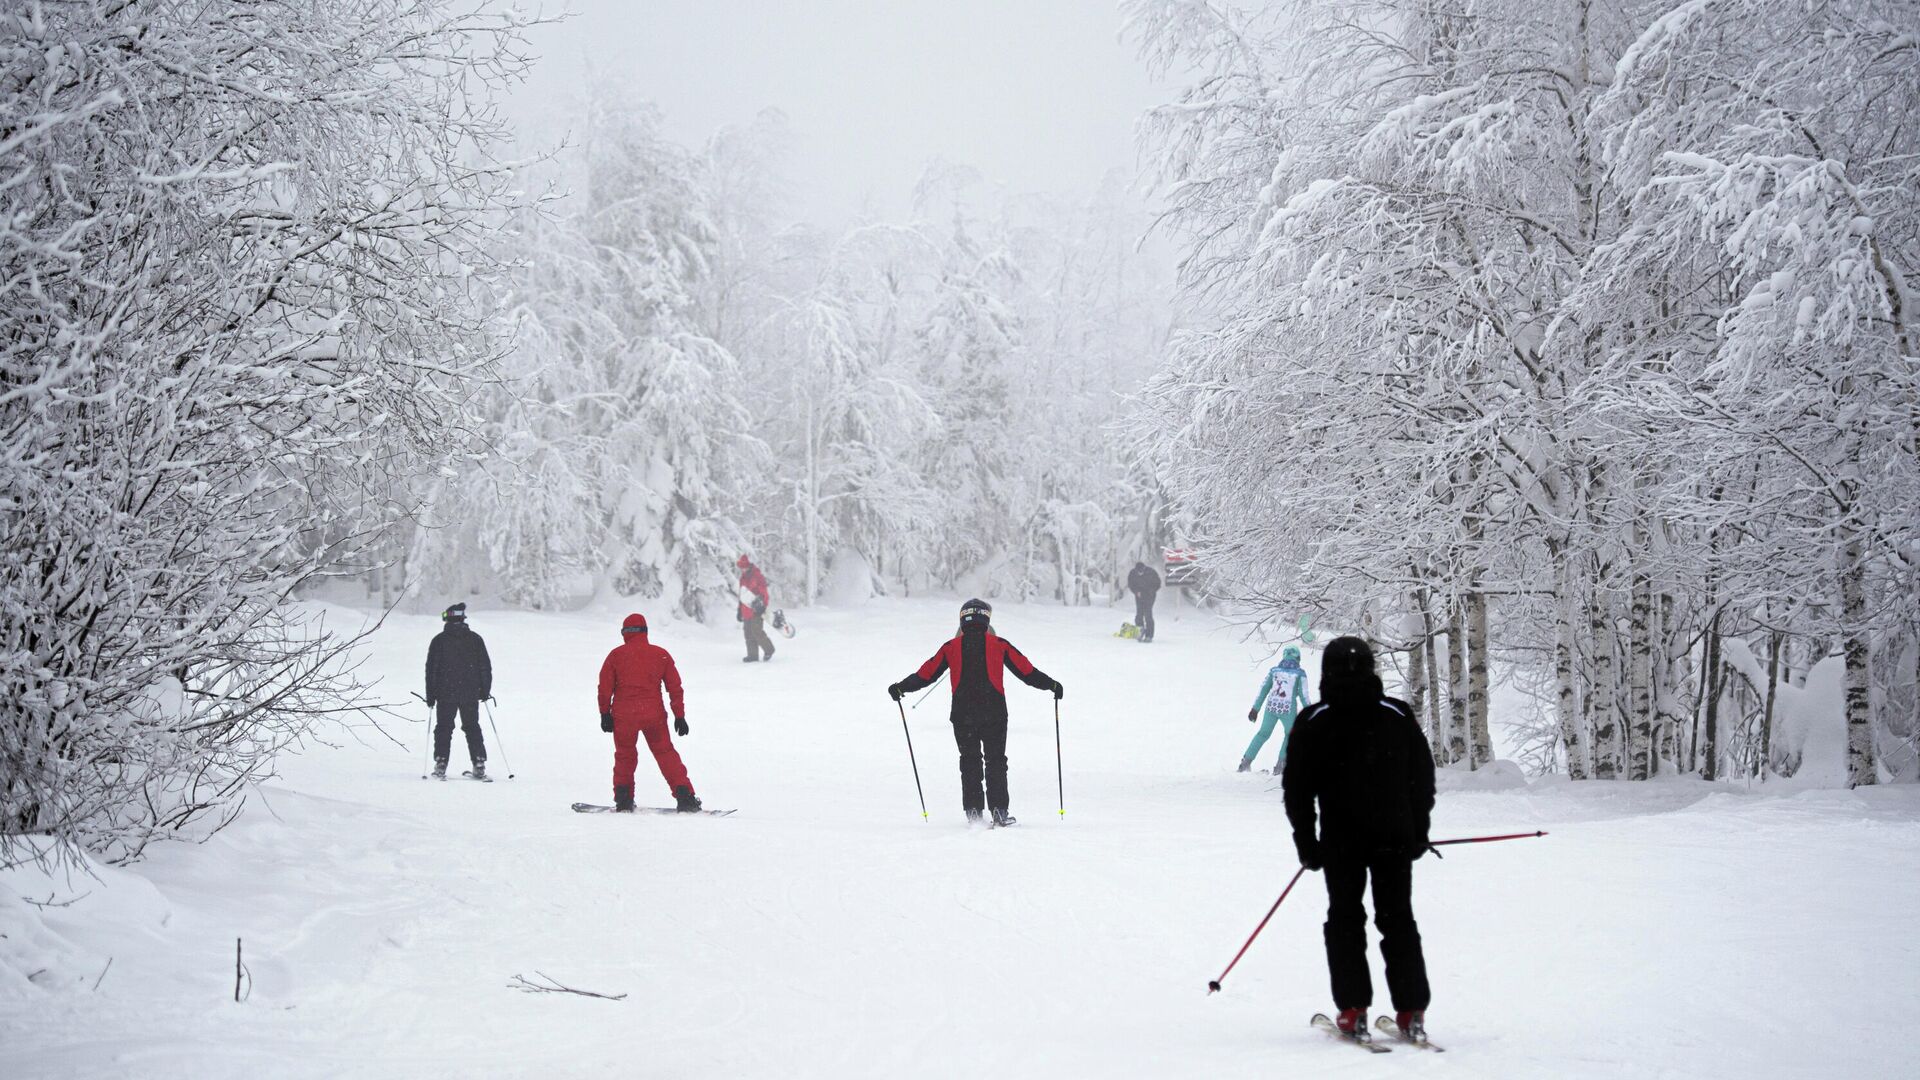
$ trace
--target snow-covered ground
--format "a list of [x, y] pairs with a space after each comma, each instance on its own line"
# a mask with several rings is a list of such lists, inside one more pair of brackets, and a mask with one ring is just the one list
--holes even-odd
[[[1063, 709], [1067, 815], [1057, 816], [1049, 699], [1012, 683], [1014, 831], [969, 831], [962, 823], [943, 689], [910, 715], [932, 821], [921, 821], [897, 714], [883, 692], [952, 632], [955, 604], [941, 599], [807, 612], [773, 664], [744, 667], [733, 627], [657, 626], [685, 675], [693, 735], [680, 743], [701, 796], [731, 819], [573, 815], [572, 800], [608, 801], [610, 745], [596, 724], [593, 680], [623, 611], [560, 615], [476, 611], [497, 665], [498, 784], [422, 783], [423, 724], [397, 729], [407, 749], [373, 738], [295, 757], [239, 822], [203, 846], [158, 846], [146, 861], [68, 884], [19, 869], [0, 878], [0, 1072], [9, 1077], [745, 1077], [1215, 1077], [1447, 1075], [1465, 1077], [1856, 1077], [1912, 1075], [1909, 1018], [1920, 1013], [1920, 953], [1908, 918], [1920, 889], [1920, 788], [1766, 795], [1736, 785], [1543, 782], [1502, 791], [1447, 776], [1435, 837], [1546, 828], [1549, 838], [1461, 849], [1417, 867], [1416, 901], [1437, 993], [1429, 1025], [1450, 1053], [1364, 1056], [1308, 1029], [1309, 1014], [1327, 1008], [1318, 877], [1306, 878], [1217, 997], [1204, 992], [1295, 869], [1275, 779], [1234, 773], [1266, 648], [1200, 614], [1166, 618], [1152, 647], [1112, 638], [1120, 611], [1004, 606], [998, 627], [1068, 687]], [[368, 661], [395, 698], [417, 687], [432, 619], [392, 618]], [[521, 993], [508, 981], [537, 972], [626, 1001]], [[232, 1002], [234, 939], [244, 938], [252, 996]], [[642, 801], [670, 802], [643, 753]]]

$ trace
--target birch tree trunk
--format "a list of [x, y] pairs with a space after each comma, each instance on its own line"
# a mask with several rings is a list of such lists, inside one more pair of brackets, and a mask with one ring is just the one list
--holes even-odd
[[1576, 632], [1571, 559], [1562, 551], [1558, 558], [1555, 606], [1555, 644], [1554, 655], [1556, 690], [1556, 709], [1569, 777], [1576, 780], [1588, 779], [1589, 769], [1580, 723], [1576, 685]]
[[1460, 602], [1455, 598], [1449, 602], [1449, 620], [1447, 628], [1449, 696], [1449, 720], [1447, 734], [1446, 756], [1447, 763], [1456, 763], [1468, 758], [1467, 734], [1469, 720], [1468, 703], [1467, 650]]
[[1469, 766], [1476, 769], [1489, 763], [1493, 759], [1489, 727], [1488, 616], [1485, 594], [1476, 589], [1466, 596], [1468, 661], [1467, 666], [1468, 685], [1467, 700], [1470, 748]]
[[1652, 700], [1653, 653], [1651, 638], [1651, 581], [1645, 571], [1646, 552], [1648, 540], [1643, 518], [1636, 515], [1632, 568], [1628, 652], [1629, 662], [1628, 723], [1629, 779], [1646, 780], [1652, 773], [1653, 746], [1651, 724], [1653, 707]]
[[1853, 788], [1875, 784], [1877, 779], [1874, 755], [1870, 682], [1870, 639], [1867, 625], [1865, 571], [1858, 531], [1849, 520], [1847, 538], [1840, 551], [1839, 581], [1842, 597], [1843, 646], [1845, 662], [1845, 710], [1847, 737], [1848, 787]]
[[1620, 742], [1611, 604], [1599, 582], [1602, 575], [1597, 575], [1589, 615], [1592, 655], [1592, 674], [1588, 695], [1594, 739], [1594, 778], [1609, 780], [1617, 778], [1620, 764]]

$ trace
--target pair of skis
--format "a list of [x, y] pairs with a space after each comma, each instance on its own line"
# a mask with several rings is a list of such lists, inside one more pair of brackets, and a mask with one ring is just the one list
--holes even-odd
[[[461, 777], [465, 779], [489, 783], [493, 782], [493, 776], [475, 776], [471, 770], [462, 771]], [[444, 773], [437, 775], [430, 773], [422, 775], [422, 779], [432, 779], [444, 782], [450, 778]]]
[[[734, 809], [714, 810], [704, 809], [696, 811], [682, 811], [672, 808], [646, 806], [634, 808], [633, 813], [647, 813], [667, 815], [688, 814], [721, 817], [728, 816], [736, 812]], [[579, 813], [603, 813], [610, 814], [622, 812], [611, 806], [581, 802], [572, 803], [572, 809]]]
[[[1315, 1014], [1310, 1021], [1311, 1025], [1341, 1040], [1352, 1044], [1370, 1053], [1378, 1054], [1391, 1052], [1391, 1047], [1374, 1042], [1364, 1028], [1352, 1034], [1342, 1031], [1333, 1019], [1323, 1014]], [[1400, 1029], [1392, 1017], [1380, 1015], [1374, 1027], [1402, 1044], [1437, 1052], [1445, 1052], [1443, 1048], [1422, 1037], [1418, 1038]]]

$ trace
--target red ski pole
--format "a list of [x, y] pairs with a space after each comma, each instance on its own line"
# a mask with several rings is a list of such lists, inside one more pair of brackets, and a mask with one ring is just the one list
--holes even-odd
[[1238, 963], [1273, 916], [1281, 904], [1304, 873], [1306, 868], [1302, 866], [1297, 872], [1239, 951], [1218, 978], [1209, 982], [1208, 993], [1212, 994], [1221, 990], [1223, 981]]
[[1492, 842], [1516, 839], [1543, 837], [1548, 834], [1544, 831], [1535, 832], [1452, 839], [1432, 842], [1429, 846], [1438, 847], [1459, 844]]

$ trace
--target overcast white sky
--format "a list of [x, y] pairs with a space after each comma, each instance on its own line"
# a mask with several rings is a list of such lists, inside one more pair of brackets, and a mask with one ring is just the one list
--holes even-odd
[[769, 104], [785, 110], [798, 141], [793, 168], [800, 189], [797, 213], [824, 223], [867, 206], [886, 216], [904, 213], [924, 165], [935, 156], [974, 167], [987, 179], [1017, 191], [1078, 192], [1091, 189], [1109, 168], [1135, 168], [1134, 120], [1165, 96], [1120, 37], [1117, 0], [567, 0], [576, 17], [532, 35], [541, 65], [508, 107], [526, 135], [547, 143], [563, 134], [588, 69], [622, 73], [665, 109], [673, 137], [696, 146], [721, 125], [746, 121]]

